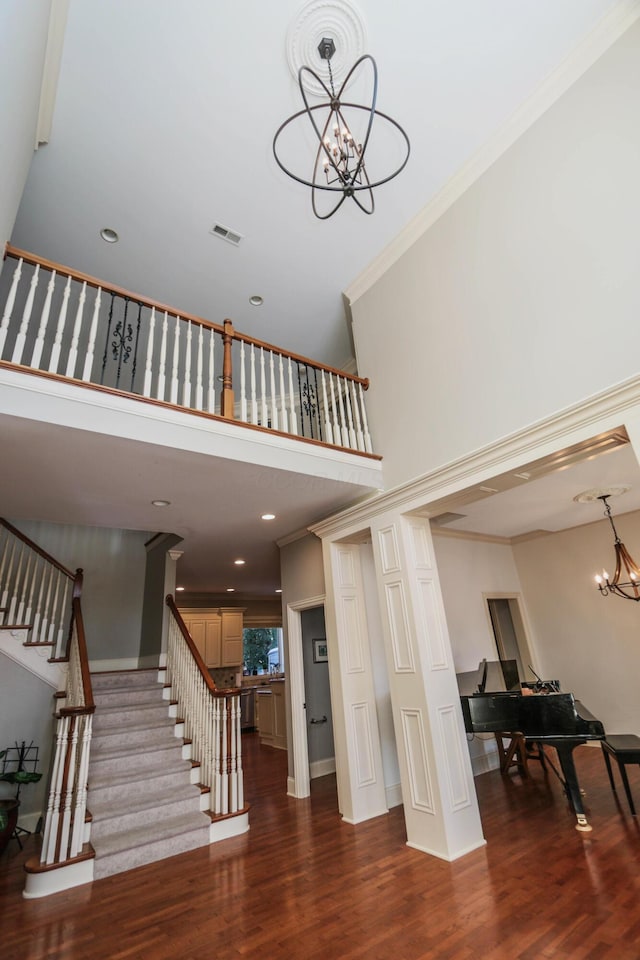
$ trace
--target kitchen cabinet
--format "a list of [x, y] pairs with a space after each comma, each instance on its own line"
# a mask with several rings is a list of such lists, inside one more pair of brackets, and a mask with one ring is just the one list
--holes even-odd
[[243, 620], [244, 608], [218, 608], [205, 610], [181, 610], [181, 615], [196, 647], [208, 668], [232, 667], [239, 668], [243, 661]]
[[270, 681], [267, 686], [255, 688], [255, 720], [259, 733], [261, 744], [287, 750], [284, 680]]

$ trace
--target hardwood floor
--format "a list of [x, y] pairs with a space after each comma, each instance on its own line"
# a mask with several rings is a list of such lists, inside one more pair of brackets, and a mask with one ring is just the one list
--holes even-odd
[[[246, 835], [41, 900], [23, 901], [21, 865], [35, 842], [21, 855], [14, 842], [0, 862], [0, 957], [4, 960], [233, 960], [258, 957], [262, 960], [468, 960], [640, 960], [640, 824], [629, 813], [622, 790], [617, 804], [609, 785], [600, 749], [581, 747], [574, 752], [593, 833], [576, 832], [558, 782], [534, 765], [532, 780], [524, 782], [515, 774], [508, 780], [495, 771], [476, 779], [487, 847], [449, 864], [407, 848], [401, 809], [356, 827], [341, 823], [337, 812], [334, 776], [313, 781], [311, 799], [298, 801], [285, 797], [286, 753], [258, 745], [256, 736], [243, 737], [251, 829]], [[631, 787], [640, 802], [640, 772], [630, 766]]]

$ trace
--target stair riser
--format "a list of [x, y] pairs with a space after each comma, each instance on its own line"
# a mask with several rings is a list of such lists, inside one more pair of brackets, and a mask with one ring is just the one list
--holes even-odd
[[146, 778], [142, 780], [133, 780], [120, 784], [106, 784], [89, 782], [89, 786], [87, 806], [91, 809], [92, 797], [101, 803], [112, 803], [114, 807], [118, 803], [126, 803], [128, 797], [141, 797], [151, 790], [160, 790], [164, 787], [180, 786], [191, 783], [191, 775], [189, 769], [176, 772], [165, 773], [152, 778]]
[[[91, 832], [92, 842], [99, 847], [99, 840], [122, 831], [142, 828], [148, 825], [151, 813], [149, 808], [129, 813], [125, 813], [102, 820], [94, 816]], [[153, 815], [163, 819], [169, 817], [196, 813], [200, 812], [200, 800], [199, 791], [194, 787], [194, 792], [192, 796], [157, 806], [152, 807]]]
[[159, 686], [151, 688], [139, 688], [127, 689], [119, 688], [111, 690], [94, 691], [94, 700], [97, 706], [101, 707], [123, 705], [140, 705], [144, 703], [157, 704], [163, 702], [162, 694], [162, 690]]
[[97, 758], [103, 750], [111, 750], [122, 746], [124, 748], [131, 747], [133, 741], [136, 745], [143, 748], [147, 745], [163, 743], [168, 746], [178, 739], [174, 736], [175, 724], [168, 719], [165, 725], [124, 732], [118, 728], [108, 728], [101, 732], [94, 732], [92, 739], [91, 756]]
[[102, 690], [112, 687], [158, 687], [157, 671], [152, 670], [148, 671], [129, 671], [110, 673], [91, 673], [92, 685], [94, 690]]
[[127, 870], [186, 852], [208, 844], [209, 840], [209, 826], [185, 834], [148, 844], [142, 847], [111, 854], [101, 858], [97, 852], [94, 870], [94, 879], [100, 879]]
[[138, 726], [157, 722], [168, 717], [167, 704], [153, 705], [134, 710], [116, 710], [106, 713], [97, 708], [94, 718], [93, 729], [98, 732], [116, 727], [122, 728], [128, 724]]
[[138, 752], [133, 752], [115, 757], [102, 759], [98, 756], [91, 756], [91, 772], [93, 776], [101, 778], [110, 774], [117, 775], [130, 770], [133, 777], [136, 771], [140, 773], [156, 768], [160, 763], [167, 768], [175, 769], [178, 763], [182, 762], [182, 746], [176, 739], [174, 743], [162, 750], [154, 750], [150, 752], [145, 752], [144, 748]]

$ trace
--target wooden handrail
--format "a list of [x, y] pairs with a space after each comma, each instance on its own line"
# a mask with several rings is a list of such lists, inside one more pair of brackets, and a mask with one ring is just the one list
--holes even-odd
[[[0, 525], [2, 526], [28, 546], [31, 549], [75, 583], [76, 575], [46, 552], [9, 522], [5, 519], [0, 517]], [[82, 579], [80, 579], [80, 588], [81, 590]]]
[[[33, 265], [38, 265], [62, 275], [71, 277], [80, 282], [85, 282], [89, 286], [113, 293], [159, 311], [164, 312], [224, 335], [225, 327], [195, 315], [187, 313], [139, 294], [63, 265], [7, 244], [5, 248], [4, 258], [13, 257]], [[369, 386], [369, 378], [362, 378], [330, 366], [322, 364], [306, 356], [284, 350], [277, 346], [233, 330], [232, 321], [226, 319], [225, 324], [231, 325], [232, 334], [235, 339], [278, 354], [289, 359], [361, 384], [366, 391]]]
[[[72, 602], [73, 618], [76, 628], [80, 664], [84, 697], [84, 713], [95, 712], [95, 705], [93, 695], [89, 663], [83, 619], [80, 600], [79, 596], [74, 596]], [[62, 708], [60, 712], [63, 716], [68, 708]], [[80, 580], [83, 572], [79, 570]]]
[[173, 597], [170, 593], [166, 598], [166, 603], [174, 617], [175, 620], [189, 649], [208, 688], [210, 693], [218, 693], [217, 688], [206, 666], [202, 657], [194, 643], [184, 622], [175, 604]]

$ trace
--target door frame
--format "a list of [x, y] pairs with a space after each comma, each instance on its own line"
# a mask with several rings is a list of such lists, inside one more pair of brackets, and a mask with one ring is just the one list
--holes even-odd
[[291, 737], [292, 775], [288, 777], [287, 788], [287, 795], [300, 799], [310, 796], [310, 777], [308, 753], [304, 673], [301, 613], [306, 610], [325, 606], [325, 594], [293, 603], [287, 604], [287, 638], [289, 662], [288, 674], [291, 715]]

